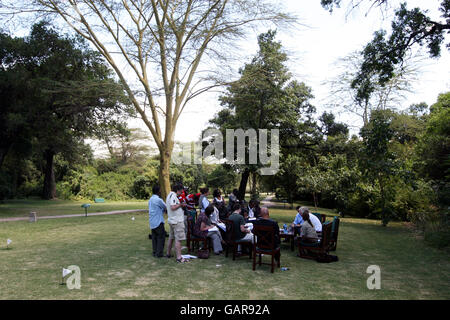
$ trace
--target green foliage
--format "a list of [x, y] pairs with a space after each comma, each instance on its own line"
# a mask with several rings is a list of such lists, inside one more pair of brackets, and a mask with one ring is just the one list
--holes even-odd
[[430, 107], [430, 113], [426, 122], [425, 130], [419, 139], [416, 149], [416, 153], [420, 161], [418, 170], [419, 169], [422, 174], [431, 179], [440, 179], [444, 175], [446, 181], [450, 181], [450, 92], [439, 95], [437, 102]]
[[[127, 110], [129, 102], [124, 93], [123, 87], [112, 78], [112, 74], [99, 54], [91, 50], [83, 38], [79, 37], [60, 36], [48, 22], [40, 22], [33, 25], [28, 36], [21, 38], [13, 38], [5, 34], [0, 34], [0, 94], [3, 103], [0, 109], [0, 121], [2, 125], [0, 132], [0, 168], [8, 155], [20, 159], [34, 158], [43, 177], [43, 197], [50, 199], [55, 196], [55, 179], [60, 180], [62, 176], [57, 176], [54, 171], [58, 155], [68, 162], [80, 164], [84, 162], [83, 158], [92, 155], [83, 140], [94, 132], [94, 127], [100, 122], [113, 123], [118, 114], [124, 115]], [[13, 172], [12, 190], [14, 196], [20, 196], [15, 185], [23, 184], [24, 193], [28, 194], [29, 186], [26, 181], [20, 181], [21, 169], [9, 167]]]
[[132, 188], [132, 192], [133, 196], [137, 199], [146, 199], [150, 198], [152, 188], [155, 183], [157, 183], [157, 179], [153, 180], [145, 176], [140, 175], [135, 178], [133, 182]]
[[208, 175], [206, 181], [207, 185], [215, 189], [219, 189], [223, 191], [223, 193], [227, 194], [231, 192], [235, 187], [237, 182], [237, 175], [232, 169], [226, 168], [222, 165], [217, 165], [215, 169]]
[[430, 107], [430, 113], [425, 122], [425, 129], [420, 136], [414, 150], [415, 154], [415, 167], [420, 175], [426, 178], [434, 181], [434, 185], [437, 191], [440, 203], [446, 206], [450, 206], [450, 92], [439, 95], [437, 102]]
[[371, 117], [369, 123], [361, 129], [361, 135], [363, 139], [362, 157], [360, 163], [360, 167], [365, 176], [367, 177], [369, 182], [379, 190], [380, 197], [375, 198], [373, 203], [376, 213], [380, 213], [383, 225], [386, 226], [392, 216], [392, 210], [391, 203], [393, 199], [393, 181], [397, 168], [394, 155], [389, 151], [389, 143], [393, 136], [394, 132], [390, 126], [392, 119], [389, 112], [379, 111], [372, 111]]
[[[83, 199], [90, 200], [100, 197], [109, 200], [117, 200], [148, 199], [151, 194], [152, 187], [158, 183], [159, 179], [158, 171], [159, 169], [159, 161], [155, 159], [151, 159], [142, 164], [131, 163], [123, 164], [117, 161], [116, 157], [109, 159], [103, 159], [94, 161], [95, 166], [87, 165], [82, 165], [70, 168], [64, 176], [63, 180], [58, 182], [56, 188], [58, 198], [79, 200]], [[189, 187], [190, 191], [194, 192], [200, 185], [204, 184], [202, 177], [206, 176], [201, 165], [177, 165], [171, 164], [171, 175], [173, 182], [180, 182]]]
[[406, 183], [399, 183], [395, 190], [395, 199], [393, 202], [393, 207], [398, 219], [405, 221], [408, 220], [416, 223], [420, 221], [419, 216], [424, 213], [429, 213], [436, 201], [436, 194], [430, 183], [423, 180], [414, 181], [414, 186]]
[[424, 234], [424, 239], [431, 245], [438, 248], [444, 248], [450, 246], [450, 220], [447, 213], [447, 216], [442, 216], [438, 219], [436, 221], [427, 223]]
[[110, 172], [99, 175], [86, 175], [81, 182], [81, 189], [77, 196], [86, 199], [92, 199], [100, 197], [111, 200], [119, 200], [130, 199], [133, 197], [132, 190], [134, 179], [136, 175], [130, 172], [127, 174]]
[[[313, 117], [315, 109], [309, 102], [313, 97], [311, 89], [304, 83], [291, 79], [291, 74], [286, 66], [287, 56], [283, 50], [280, 42], [275, 40], [276, 32], [271, 30], [258, 36], [259, 50], [250, 63], [245, 64], [239, 71], [241, 77], [236, 81], [232, 82], [227, 88], [227, 92], [219, 98], [221, 104], [224, 108], [209, 122], [224, 133], [226, 129], [278, 129], [280, 134], [280, 143], [282, 147], [295, 149], [317, 143], [320, 133]], [[232, 167], [242, 173], [239, 189], [240, 194], [244, 194], [246, 189], [249, 176], [255, 174], [263, 165], [259, 163], [250, 165], [236, 165]]]
[[[427, 12], [420, 9], [421, 8], [408, 9], [406, 3], [402, 3], [395, 13], [395, 17], [391, 24], [392, 30], [391, 34], [387, 38], [387, 32], [383, 30], [376, 32], [372, 41], [363, 50], [364, 61], [361, 66], [360, 70], [352, 83], [352, 87], [357, 89], [357, 98], [362, 101], [367, 101], [374, 91], [377, 85], [384, 85], [395, 76], [395, 67], [401, 65], [408, 53], [414, 45], [427, 46], [430, 57], [439, 57], [446, 30], [450, 29], [450, 0], [442, 0], [439, 8], [443, 14], [444, 21], [434, 21], [427, 16]], [[334, 1], [322, 1], [322, 4], [331, 9]]]

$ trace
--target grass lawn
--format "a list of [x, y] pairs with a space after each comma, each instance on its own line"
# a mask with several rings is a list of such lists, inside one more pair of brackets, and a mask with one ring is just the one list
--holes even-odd
[[60, 215], [81, 214], [85, 214], [85, 209], [80, 206], [83, 204], [88, 203], [92, 206], [88, 208], [88, 213], [115, 211], [118, 210], [144, 209], [148, 209], [148, 200], [122, 201], [109, 201], [107, 200], [103, 203], [96, 203], [92, 201], [52, 200], [30, 199], [7, 200], [0, 204], [0, 218], [24, 217], [28, 217], [30, 212], [33, 211], [37, 212], [37, 216], [51, 216]]
[[[187, 264], [177, 264], [174, 259], [152, 257], [152, 247], [148, 235], [148, 215], [144, 212], [97, 217], [41, 220], [36, 223], [21, 221], [0, 223], [0, 299], [154, 299], [158, 300], [193, 299], [252, 299], [420, 299], [450, 299], [450, 261], [448, 252], [431, 248], [400, 223], [392, 223], [386, 228], [382, 227], [379, 221], [345, 218], [341, 221], [337, 252], [339, 262], [327, 264], [298, 258], [286, 242], [282, 244], [281, 266], [289, 267], [288, 271], [275, 270], [273, 275], [265, 264], [252, 272], [251, 260], [244, 256], [232, 261], [232, 257], [214, 256], [207, 260], [193, 260]], [[62, 268], [77, 264], [81, 270], [81, 289], [69, 290], [66, 286], [60, 285]], [[378, 265], [381, 269], [381, 290], [367, 290], [366, 281], [369, 276], [366, 272], [369, 265]], [[296, 211], [273, 207], [270, 214], [281, 224], [292, 222]], [[60, 213], [57, 209], [41, 205], [41, 210], [47, 214]], [[0, 207], [0, 216], [11, 216], [11, 211], [5, 213], [4, 208]], [[13, 240], [10, 250], [6, 249], [7, 238]], [[146, 202], [138, 203], [145, 209]], [[78, 207], [80, 203], [73, 203], [74, 209]], [[122, 209], [131, 209], [128, 204]]]

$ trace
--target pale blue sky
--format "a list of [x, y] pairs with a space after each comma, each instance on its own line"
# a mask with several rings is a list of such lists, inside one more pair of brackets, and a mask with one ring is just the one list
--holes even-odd
[[[286, 31], [278, 30], [277, 39], [282, 42], [283, 47], [289, 54], [288, 66], [296, 79], [304, 82], [311, 87], [315, 96], [313, 103], [317, 108], [320, 115], [326, 109], [322, 107], [327, 100], [329, 88], [322, 83], [336, 75], [336, 61], [354, 51], [362, 49], [366, 43], [370, 41], [374, 32], [382, 28], [389, 28], [393, 11], [381, 13], [380, 9], [374, 8], [365, 17], [367, 6], [349, 13], [346, 7], [336, 10], [331, 14], [320, 6], [320, 0], [289, 0], [284, 2], [286, 9], [291, 13], [296, 15], [302, 25], [295, 29]], [[403, 106], [407, 107], [411, 104], [422, 101], [431, 104], [435, 102], [438, 94], [450, 90], [450, 55], [447, 49], [443, 48], [441, 59], [426, 59], [426, 64], [422, 68], [423, 72], [420, 81], [414, 85], [414, 93], [408, 94]], [[176, 133], [176, 140], [183, 141], [189, 141], [196, 140], [207, 123], [220, 108], [217, 99], [217, 94], [212, 93], [201, 96], [189, 104], [179, 121]], [[267, 28], [260, 28], [243, 43], [243, 50], [248, 58], [244, 57], [239, 66], [249, 61], [257, 51], [257, 37], [258, 33], [267, 31]], [[429, 0], [425, 1], [407, 1], [409, 7], [418, 7], [430, 9], [430, 17], [437, 17], [438, 0]], [[349, 123], [358, 124], [358, 119], [347, 115], [339, 115], [338, 120]], [[327, 111], [337, 111], [328, 109]]]

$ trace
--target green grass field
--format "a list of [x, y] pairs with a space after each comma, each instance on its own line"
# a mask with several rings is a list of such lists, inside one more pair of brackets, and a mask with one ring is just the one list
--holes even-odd
[[109, 201], [107, 200], [103, 203], [94, 203], [94, 201], [82, 201], [60, 200], [21, 199], [16, 200], [7, 200], [0, 204], [0, 218], [23, 217], [27, 217], [31, 211], [36, 211], [38, 216], [45, 216], [66, 215], [75, 214], [85, 214], [85, 209], [80, 206], [86, 202], [92, 206], [88, 208], [88, 213], [115, 211], [117, 210], [146, 209], [148, 208], [148, 200], [122, 201]]
[[[0, 223], [0, 299], [154, 299], [158, 300], [195, 299], [236, 299], [240, 300], [279, 299], [450, 299], [450, 261], [448, 252], [429, 247], [410, 230], [400, 223], [392, 223], [385, 229], [379, 221], [346, 218], [342, 219], [337, 250], [338, 262], [325, 264], [296, 257], [297, 251], [291, 252], [288, 243], [282, 243], [281, 265], [289, 268], [288, 272], [277, 269], [271, 275], [269, 266], [264, 265], [252, 271], [251, 260], [244, 256], [232, 261], [231, 257], [213, 256], [206, 260], [193, 260], [187, 264], [177, 264], [174, 259], [152, 257], [152, 246], [148, 236], [149, 230], [147, 213], [143, 212], [105, 216], [42, 220], [35, 223], [21, 221]], [[60, 285], [62, 268], [77, 264], [81, 270], [81, 289], [69, 290], [65, 285]], [[366, 271], [369, 265], [378, 265], [381, 269], [381, 290], [367, 290], [366, 282], [369, 275]], [[292, 222], [296, 211], [278, 207], [271, 209], [271, 216], [281, 224]], [[61, 208], [69, 207], [78, 210], [79, 203], [55, 203], [39, 206], [47, 214], [61, 214]], [[122, 209], [146, 208], [146, 201], [128, 204], [124, 203]], [[0, 216], [16, 216], [7, 203], [0, 210]], [[17, 201], [17, 207], [28, 208], [26, 203]], [[13, 241], [9, 249], [5, 249], [7, 238]], [[119, 210], [116, 203], [111, 210]], [[38, 206], [38, 202], [30, 204]]]

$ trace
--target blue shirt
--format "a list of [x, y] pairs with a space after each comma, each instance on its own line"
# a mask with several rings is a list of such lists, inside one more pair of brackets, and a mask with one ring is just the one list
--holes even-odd
[[154, 195], [150, 198], [149, 203], [149, 220], [150, 228], [153, 229], [157, 228], [161, 223], [164, 223], [163, 213], [166, 208], [166, 206], [164, 202], [159, 196], [155, 195]]
[[303, 219], [300, 213], [297, 213], [297, 214], [295, 218], [293, 223], [297, 225], [297, 224], [301, 224], [299, 225], [303, 224]]
[[206, 196], [204, 197], [203, 197], [201, 205], [201, 213], [204, 213], [206, 208], [208, 207], [210, 203]]

